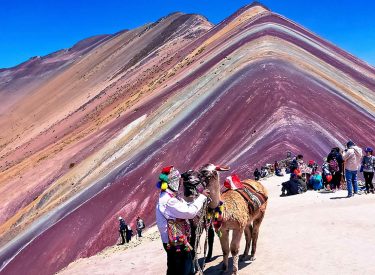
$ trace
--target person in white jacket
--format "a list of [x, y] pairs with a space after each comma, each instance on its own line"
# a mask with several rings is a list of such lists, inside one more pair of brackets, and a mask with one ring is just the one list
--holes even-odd
[[167, 253], [167, 275], [173, 275], [177, 274], [186, 275], [194, 274], [194, 270], [191, 253], [192, 252], [183, 250], [179, 252], [172, 247], [168, 249], [169, 238], [168, 235], [168, 220], [185, 219], [193, 219], [202, 207], [204, 203], [209, 195], [209, 191], [205, 190], [192, 202], [189, 203], [181, 198], [177, 197], [177, 193], [179, 189], [181, 176], [177, 169], [172, 166], [163, 168], [162, 173], [159, 177], [161, 181], [159, 184], [161, 191], [156, 207], [156, 220], [163, 244], [164, 248]]
[[[355, 143], [351, 141], [347, 141], [347, 148], [344, 152], [343, 154], [343, 158], [345, 162], [345, 176], [347, 183], [348, 196], [346, 197], [351, 197], [355, 194], [358, 194], [358, 190], [357, 177], [358, 171], [361, 164], [362, 153], [362, 149], [355, 145]], [[354, 194], [353, 193], [353, 188], [354, 190]]]

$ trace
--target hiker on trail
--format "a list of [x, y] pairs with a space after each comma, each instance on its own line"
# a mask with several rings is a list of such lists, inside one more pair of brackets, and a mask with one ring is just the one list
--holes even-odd
[[255, 179], [255, 180], [259, 180], [260, 178], [261, 173], [259, 172], [258, 168], [256, 168], [253, 174]]
[[[347, 183], [348, 194], [348, 198], [353, 196], [358, 193], [358, 186], [357, 179], [358, 175], [357, 175], [359, 167], [361, 163], [362, 153], [362, 149], [355, 145], [356, 144], [352, 141], [348, 141], [347, 144], [347, 150], [346, 148], [343, 154], [343, 158], [345, 162], [345, 176]], [[354, 189], [354, 195], [353, 193], [353, 188]]]
[[138, 216], [136, 222], [137, 231], [138, 237], [142, 237], [142, 231], [145, 227], [144, 221]]
[[125, 222], [122, 217], [120, 217], [118, 218], [119, 222], [119, 229], [120, 235], [122, 239], [122, 242], [118, 245], [122, 245], [125, 244], [125, 238], [127, 227], [126, 223]]
[[374, 194], [374, 187], [372, 181], [374, 176], [375, 168], [375, 156], [373, 156], [373, 149], [370, 147], [366, 147], [368, 148], [365, 148], [366, 155], [362, 158], [361, 170], [363, 174], [365, 181], [366, 191], [368, 195], [370, 192]]
[[341, 177], [342, 177], [343, 169], [343, 158], [338, 147], [334, 147], [336, 148], [332, 148], [330, 153], [328, 154], [327, 159], [329, 170], [332, 176], [332, 179], [330, 183], [331, 190], [334, 192], [340, 189]]
[[177, 197], [177, 193], [180, 185], [180, 174], [178, 170], [172, 166], [164, 167], [159, 177], [160, 180], [157, 185], [161, 190], [160, 196], [156, 205], [156, 220], [163, 244], [164, 248], [167, 253], [167, 275], [173, 275], [177, 274], [186, 275], [194, 274], [194, 270], [191, 252], [192, 247], [189, 243], [190, 231], [190, 224], [185, 220], [194, 218], [202, 207], [210, 193], [206, 188], [193, 202], [188, 203], [181, 198]]
[[131, 240], [132, 235], [133, 237], [133, 231], [130, 225], [128, 224], [126, 228], [126, 241], [128, 244]]

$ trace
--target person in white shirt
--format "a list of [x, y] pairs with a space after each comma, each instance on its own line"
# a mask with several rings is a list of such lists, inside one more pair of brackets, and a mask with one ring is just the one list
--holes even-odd
[[164, 248], [167, 253], [167, 275], [187, 275], [194, 274], [194, 269], [192, 259], [191, 252], [185, 250], [179, 251], [174, 248], [176, 247], [169, 247], [170, 241], [168, 235], [168, 220], [185, 219], [185, 220], [194, 218], [202, 207], [204, 203], [209, 195], [209, 191], [205, 190], [192, 202], [189, 203], [182, 199], [177, 197], [177, 193], [179, 189], [181, 177], [179, 171], [172, 166], [163, 168], [162, 173], [159, 177], [161, 181], [159, 184], [161, 191], [156, 207], [156, 220], [163, 244]]
[[[355, 194], [358, 194], [357, 174], [361, 163], [362, 153], [362, 149], [355, 145], [353, 141], [348, 141], [347, 144], [347, 148], [344, 152], [343, 155], [343, 159], [345, 162], [345, 176], [347, 184], [348, 196], [346, 196], [350, 198]], [[353, 188], [354, 190], [354, 194], [353, 193]]]

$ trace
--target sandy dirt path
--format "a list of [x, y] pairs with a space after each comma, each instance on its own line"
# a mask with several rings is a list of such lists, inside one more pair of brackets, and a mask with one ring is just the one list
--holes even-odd
[[[251, 263], [240, 263], [240, 274], [365, 274], [375, 274], [375, 195], [361, 195], [346, 200], [346, 191], [331, 193], [309, 191], [305, 194], [289, 197], [279, 197], [280, 191], [280, 185], [286, 178], [273, 177], [263, 181], [269, 192], [270, 201], [265, 218], [261, 226], [257, 252], [255, 261]], [[154, 227], [147, 234], [139, 246], [135, 241], [130, 249], [123, 246], [112, 247], [93, 257], [79, 260], [71, 264], [59, 274], [140, 274], [144, 275], [165, 274], [166, 268], [166, 256]], [[216, 236], [214, 248], [214, 260], [206, 265], [205, 274], [220, 274], [221, 262], [222, 255], [219, 241]], [[241, 253], [243, 252], [245, 241], [241, 242]]]

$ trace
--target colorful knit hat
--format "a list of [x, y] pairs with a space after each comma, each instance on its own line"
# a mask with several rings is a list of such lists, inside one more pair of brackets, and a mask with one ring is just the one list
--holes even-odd
[[179, 183], [181, 175], [180, 174], [178, 170], [172, 166], [168, 166], [163, 168], [160, 175], [159, 176], [159, 180], [161, 180], [157, 183], [157, 187], [165, 191], [168, 187], [173, 191], [177, 192], [179, 188]]

